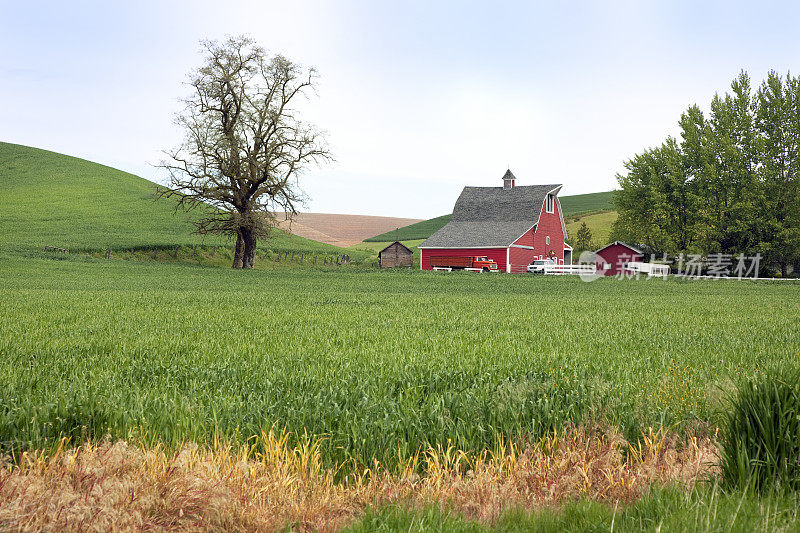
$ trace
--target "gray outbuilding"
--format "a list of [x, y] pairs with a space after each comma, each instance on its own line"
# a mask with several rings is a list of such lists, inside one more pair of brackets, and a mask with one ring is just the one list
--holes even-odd
[[383, 249], [379, 253], [379, 265], [381, 268], [402, 267], [412, 268], [413, 258], [413, 251], [398, 241], [396, 241]]

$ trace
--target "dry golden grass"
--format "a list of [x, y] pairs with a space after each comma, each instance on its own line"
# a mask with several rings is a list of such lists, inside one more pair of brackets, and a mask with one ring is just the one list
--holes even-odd
[[643, 445], [633, 447], [615, 432], [578, 429], [520, 447], [499, 442], [494, 449], [473, 457], [453, 449], [429, 449], [403, 461], [403, 467], [392, 473], [377, 464], [337, 482], [334, 471], [323, 469], [320, 454], [314, 441], [294, 448], [287, 445], [287, 434], [264, 433], [249, 446], [186, 446], [177, 452], [118, 442], [87, 443], [74, 449], [62, 445], [54, 453], [27, 453], [0, 469], [0, 530], [118, 531], [205, 530], [247, 531], [283, 529], [290, 525], [299, 530], [334, 530], [358, 518], [367, 505], [399, 504], [414, 507], [436, 504], [452, 508], [471, 518], [491, 523], [505, 508], [554, 506], [571, 499], [586, 497], [604, 502], [634, 502], [651, 484], [679, 483], [688, 486], [714, 469], [714, 441], [704, 437], [680, 437], [660, 430], [644, 435]]

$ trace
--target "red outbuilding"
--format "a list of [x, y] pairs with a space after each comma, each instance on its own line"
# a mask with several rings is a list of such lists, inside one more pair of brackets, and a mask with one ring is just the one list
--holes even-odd
[[503, 177], [503, 187], [465, 187], [455, 204], [450, 222], [418, 246], [421, 251], [421, 269], [431, 270], [430, 257], [487, 257], [496, 262], [500, 271], [509, 272], [525, 272], [528, 265], [535, 259], [550, 259], [559, 264], [571, 264], [572, 248], [565, 243], [566, 232], [560, 204], [557, 196], [563, 186], [559, 184], [524, 186], [515, 186], [515, 177], [509, 169]]
[[622, 273], [626, 263], [631, 262], [641, 262], [644, 257], [644, 253], [640, 248], [621, 241], [616, 241], [595, 252], [595, 260], [598, 273], [603, 273], [607, 276], [614, 276]]

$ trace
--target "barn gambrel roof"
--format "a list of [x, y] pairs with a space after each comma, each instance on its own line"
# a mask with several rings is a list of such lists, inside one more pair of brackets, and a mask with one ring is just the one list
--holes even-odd
[[499, 187], [465, 187], [456, 202], [450, 222], [417, 247], [421, 248], [461, 248], [508, 247], [525, 233], [537, 224], [543, 204], [548, 193], [556, 193], [562, 188], [560, 184], [521, 186], [506, 189]]

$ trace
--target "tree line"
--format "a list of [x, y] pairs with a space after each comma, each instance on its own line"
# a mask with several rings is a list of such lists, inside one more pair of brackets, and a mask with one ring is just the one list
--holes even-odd
[[659, 254], [695, 253], [700, 254], [761, 255], [761, 266], [786, 276], [790, 267], [800, 274], [800, 83], [800, 78], [788, 74], [785, 78], [772, 71], [757, 89], [753, 90], [749, 75], [743, 70], [731, 84], [730, 92], [714, 96], [707, 114], [696, 105], [689, 107], [680, 118], [680, 140], [669, 136], [660, 146], [648, 149], [625, 162], [626, 173], [617, 175], [619, 187], [614, 200], [619, 216], [612, 233], [612, 238], [642, 244]]

